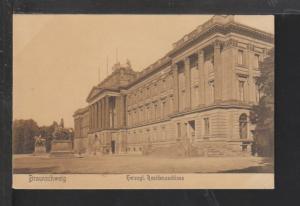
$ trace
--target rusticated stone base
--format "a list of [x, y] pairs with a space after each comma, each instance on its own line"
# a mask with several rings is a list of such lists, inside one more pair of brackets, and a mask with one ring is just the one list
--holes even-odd
[[182, 141], [178, 141], [173, 143], [161, 145], [157, 145], [153, 146], [147, 151], [147, 155], [163, 156], [170, 157], [186, 157], [184, 156], [197, 157], [201, 156], [205, 157], [240, 156], [251, 156], [251, 142], [244, 142], [236, 141], [238, 142], [218, 141], [206, 141], [191, 143], [187, 143]]
[[251, 144], [247, 144], [246, 148], [243, 149], [243, 143], [241, 142], [236, 142], [216, 141], [207, 141], [203, 142], [200, 142], [193, 145], [192, 148], [193, 148], [191, 154], [193, 156], [205, 156], [209, 157], [224, 156], [250, 156], [251, 154]]

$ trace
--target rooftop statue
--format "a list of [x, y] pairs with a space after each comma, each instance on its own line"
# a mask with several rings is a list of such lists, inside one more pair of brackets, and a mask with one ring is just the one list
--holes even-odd
[[128, 58], [126, 61], [126, 66], [127, 68], [131, 68], [131, 64]]

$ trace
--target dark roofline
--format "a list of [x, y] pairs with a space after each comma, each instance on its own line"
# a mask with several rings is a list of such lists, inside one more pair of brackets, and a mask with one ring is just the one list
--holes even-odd
[[73, 117], [76, 117], [74, 116], [79, 115], [87, 112], [88, 110], [88, 106], [86, 106], [86, 107], [78, 109], [74, 112]]
[[93, 89], [97, 89], [100, 91], [96, 94], [98, 95], [96, 95], [91, 98], [89, 98], [90, 94], [87, 98], [86, 101], [89, 102], [93, 100], [101, 94], [107, 91], [116, 92], [120, 93], [120, 89], [123, 87], [117, 88], [104, 88], [94, 87], [91, 92], [90, 93], [94, 90]]
[[149, 72], [145, 72], [145, 73], [138, 77], [133, 81], [128, 84], [125, 88], [126, 89], [128, 89], [133, 86], [137, 84], [143, 80], [159, 71], [168, 66], [171, 65], [172, 62], [171, 59], [168, 59], [167, 61], [162, 64], [158, 66], [153, 68], [154, 69], [149, 70]]

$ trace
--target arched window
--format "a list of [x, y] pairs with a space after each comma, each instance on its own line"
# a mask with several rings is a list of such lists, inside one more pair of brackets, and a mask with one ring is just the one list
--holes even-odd
[[240, 115], [239, 120], [239, 126], [240, 138], [243, 139], [247, 139], [248, 130], [247, 125], [247, 115], [244, 113]]

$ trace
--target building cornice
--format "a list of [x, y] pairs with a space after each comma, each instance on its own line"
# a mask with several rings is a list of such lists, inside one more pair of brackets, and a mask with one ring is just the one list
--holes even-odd
[[227, 102], [223, 102], [216, 104], [208, 106], [202, 106], [191, 110], [180, 112], [178, 112], [174, 114], [170, 115], [170, 118], [174, 118], [182, 116], [199, 112], [210, 111], [208, 110], [219, 109], [251, 109], [251, 105], [249, 104], [243, 104], [236, 101], [231, 101]]
[[201, 32], [197, 35], [176, 47], [168, 53], [168, 56], [173, 57], [180, 53], [184, 50], [188, 49], [198, 43], [202, 41], [210, 36], [216, 34], [220, 33], [218, 34], [226, 35], [230, 33], [235, 33], [250, 37], [272, 44], [274, 43], [274, 35], [253, 28], [252, 28], [235, 22], [224, 25], [216, 24], [208, 29]]
[[133, 86], [139, 83], [150, 76], [171, 65], [172, 63], [171, 59], [169, 58], [167, 58], [163, 60], [164, 61], [160, 63], [156, 63], [156, 65], [152, 65], [152, 67], [149, 67], [141, 72], [139, 76], [134, 80], [128, 84], [125, 88], [128, 89]]
[[[120, 93], [120, 89], [116, 88], [103, 88], [93, 87], [93, 88], [90, 93], [86, 100], [89, 103], [93, 101], [102, 94], [106, 93], [107, 92], [113, 92]], [[97, 92], [94, 96], [93, 93], [95, 91]]]
[[73, 117], [74, 117], [85, 114], [87, 111], [88, 113], [88, 105], [87, 107], [81, 108], [75, 111], [73, 115]]

